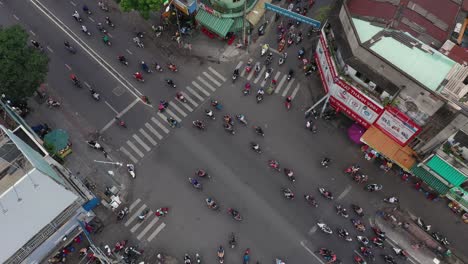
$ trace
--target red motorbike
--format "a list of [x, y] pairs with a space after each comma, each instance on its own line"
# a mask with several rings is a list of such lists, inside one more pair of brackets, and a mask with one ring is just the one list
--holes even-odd
[[169, 209], [168, 207], [162, 207], [164, 208], [160, 208], [156, 210], [155, 214], [157, 217], [161, 217], [166, 215], [167, 213], [168, 215]]
[[285, 101], [285, 106], [288, 111], [291, 107], [292, 103], [291, 104], [292, 100], [291, 96], [288, 96]]

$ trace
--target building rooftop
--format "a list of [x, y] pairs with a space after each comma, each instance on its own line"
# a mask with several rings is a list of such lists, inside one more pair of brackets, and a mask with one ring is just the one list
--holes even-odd
[[468, 65], [468, 49], [457, 45], [453, 42], [449, 40], [447, 40], [441, 48], [440, 51], [453, 60], [457, 62], [462, 65]]
[[435, 91], [439, 86], [456, 62], [447, 57], [441, 53], [420, 42], [409, 34], [396, 31], [389, 30], [373, 25], [369, 22], [353, 18], [353, 23], [358, 33], [360, 39], [362, 43], [367, 43], [368, 48], [425, 86], [429, 89]]
[[439, 47], [449, 38], [453, 31], [457, 15], [461, 9], [461, 5], [452, 0], [347, 0], [347, 6], [349, 11], [353, 17], [378, 23], [385, 27], [401, 30], [407, 32], [427, 44]]

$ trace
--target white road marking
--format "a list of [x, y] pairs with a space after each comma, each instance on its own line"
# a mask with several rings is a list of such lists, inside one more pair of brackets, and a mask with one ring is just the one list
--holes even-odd
[[54, 52], [52, 48], [48, 46], [46, 47], [48, 51], [49, 49], [49, 52], [53, 53]]
[[311, 234], [315, 233], [318, 229], [318, 226], [314, 225], [309, 231], [308, 233]]
[[244, 61], [239, 61], [239, 62], [235, 68], [236, 69], [240, 68], [242, 66], [243, 62]]
[[197, 88], [203, 93], [207, 96], [211, 95], [205, 90], [197, 83], [194, 81], [192, 81], [192, 84]]
[[127, 50], [125, 51], [131, 55], [133, 54], [129, 49], [125, 49]]
[[157, 143], [154, 139], [150, 137], [148, 133], [146, 133], [146, 131], [141, 128], [140, 127], [139, 132], [152, 144], [154, 145], [152, 146], [156, 146], [157, 144]]
[[293, 99], [294, 99], [300, 87], [300, 83], [298, 83], [296, 87], [293, 91], [291, 96], [292, 98]]
[[[187, 104], [189, 103], [185, 103], [181, 102], [179, 103], [186, 108], [189, 112], [191, 112], [194, 110]], [[183, 95], [188, 102], [191, 102], [185, 94], [183, 92]]]
[[129, 226], [133, 220], [135, 220], [147, 206], [144, 204], [127, 220], [127, 222], [123, 225], [128, 226]]
[[145, 123], [145, 126], [160, 140], [163, 138], [162, 135], [159, 134], [149, 123]]
[[204, 75], [211, 81], [219, 87], [221, 86], [221, 83], [219, 82], [211, 76], [206, 72], [203, 72], [203, 76]]
[[19, 17], [17, 17], [14, 13], [13, 16], [16, 20], [20, 20]]
[[278, 50], [271, 48], [268, 50], [276, 54], [281, 55], [281, 54]]
[[1, 1], [0, 0], [0, 5], [4, 5], [5, 4]]
[[[141, 221], [140, 221], [136, 224], [130, 229], [131, 233], [134, 233], [145, 221], [143, 220]], [[151, 215], [155, 212], [151, 211], [146, 215]]]
[[71, 4], [76, 7], [76, 4], [72, 1], [70, 1], [70, 5]]
[[28, 31], [34, 36], [36, 36], [36, 35], [32, 30]]
[[154, 239], [154, 237], [167, 225], [163, 222], [162, 224], [158, 226], [156, 230], [148, 237], [147, 241], [149, 242]]
[[[118, 111], [111, 106], [107, 101], [104, 101], [105, 104], [116, 114], [118, 114]], [[114, 120], [112, 120], [113, 122], [111, 123], [114, 123]]]
[[132, 137], [148, 152], [152, 149], [145, 143], [144, 143], [140, 137], [137, 136], [139, 135], [133, 134]]
[[350, 185], [346, 187], [344, 191], [340, 194], [336, 200], [338, 201], [345, 197], [349, 192], [350, 190], [351, 192], [352, 186]]
[[[169, 130], [160, 122], [154, 117], [152, 117], [151, 120], [163, 130], [166, 134], [169, 133]], [[159, 111], [158, 114], [160, 114]]]
[[300, 243], [302, 247], [318, 260], [320, 263], [325, 264], [322, 260], [322, 259], [317, 256], [311, 249], [306, 246], [304, 241], [301, 241]]
[[266, 67], [263, 67], [260, 71], [258, 75], [254, 81], [255, 85], [260, 79], [261, 78], [262, 78], [264, 71], [265, 73]]
[[145, 156], [144, 155], [131, 141], [127, 140], [127, 142], [126, 142], [128, 146], [134, 150], [141, 158]]
[[121, 147], [120, 150], [121, 151], [128, 157], [129, 157], [132, 162], [134, 163], [138, 163], [138, 160], [128, 151], [123, 147]]
[[[164, 111], [166, 112], [176, 120], [176, 121], [181, 122], [182, 120], [169, 109], [168, 108]], [[172, 106], [172, 105], [173, 104], [169, 105]]]
[[295, 80], [296, 79], [292, 79], [288, 84], [286, 87], [287, 88], [283, 91], [282, 96], [283, 97], [285, 96], [291, 87]]
[[[111, 107], [112, 110], [117, 113], [117, 116], [121, 117], [133, 107], [133, 106], [139, 102], [140, 102], [140, 99], [136, 99], [131, 103], [119, 113], [118, 112], [109, 105], [107, 106]], [[108, 129], [115, 121], [114, 117], [113, 119], [108, 122], [100, 131], [100, 133], [102, 133]]]
[[187, 115], [186, 113], [173, 102], [169, 105], [172, 107], [184, 117], [188, 116]]
[[220, 79], [224, 82], [226, 81], [226, 78], [224, 77], [216, 71], [215, 71], [211, 66], [207, 68]]
[[197, 79], [210, 89], [213, 92], [217, 91], [216, 90], [216, 88], [215, 88], [211, 85], [205, 80], [199, 76], [198, 75]]
[[[181, 92], [182, 94], [187, 100], [189, 102], [195, 107], [199, 106], [198, 105], [193, 99], [184, 92]], [[191, 109], [193, 109], [192, 108], [187, 105], [187, 107], [189, 107]], [[189, 110], [192, 111], [193, 111], [193, 110]], [[184, 105], [186, 105], [185, 103]]]
[[141, 200], [139, 197], [138, 199], [133, 202], [129, 207], [129, 212], [131, 212]]
[[275, 94], [278, 93], [285, 81], [286, 81], [287, 77], [285, 74], [279, 83], [275, 90]]
[[[90, 21], [95, 22], [95, 20], [93, 18], [89, 17], [88, 16], [89, 20], [92, 20]], [[109, 36], [111, 35], [109, 34], [108, 34]]]
[[[415, 264], [418, 263], [424, 263], [413, 256], [411, 254], [411, 256], [406, 259], [409, 260], [411, 262]], [[387, 239], [385, 241], [391, 245], [391, 246], [396, 248], [400, 248], [399, 246], [390, 239], [389, 240], [387, 236]], [[413, 257], [414, 259], [418, 262], [413, 261]], [[355, 251], [358, 255], [360, 253], [358, 253]], [[362, 257], [363, 256], [359, 255], [360, 256]]]
[[69, 70], [71, 71], [73, 69], [67, 64], [65, 64], [65, 67]]
[[186, 89], [201, 101], [205, 100], [202, 98], [204, 97], [202, 97], [195, 91], [190, 87], [186, 87]]
[[83, 82], [85, 85], [86, 86], [89, 88], [91, 88], [91, 85], [85, 81]]
[[255, 66], [253, 67], [252, 68], [252, 69], [250, 73], [248, 74], [247, 79], [248, 80], [250, 81], [254, 75], [255, 70]]
[[138, 240], [141, 240], [142, 237], [156, 224], [159, 219], [160, 218], [155, 217], [142, 231], [137, 237]]
[[275, 74], [274, 78], [277, 82], [279, 75], [282, 73], [278, 71], [277, 71], [276, 76]]

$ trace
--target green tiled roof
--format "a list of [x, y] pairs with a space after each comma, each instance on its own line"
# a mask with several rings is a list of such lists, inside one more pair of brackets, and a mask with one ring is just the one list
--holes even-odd
[[428, 185], [438, 192], [440, 194], [444, 195], [449, 191], [449, 187], [422, 167], [418, 167], [416, 164], [411, 170], [413, 174], [422, 180]]
[[215, 33], [221, 37], [225, 37], [234, 23], [234, 20], [229, 18], [219, 18], [210, 14], [202, 9], [199, 9], [195, 18], [198, 22], [214, 33]]
[[426, 165], [433, 171], [435, 172], [446, 180], [451, 184], [455, 186], [460, 186], [467, 179], [466, 176], [459, 171], [451, 165], [445, 161], [437, 155], [434, 155], [429, 161]]

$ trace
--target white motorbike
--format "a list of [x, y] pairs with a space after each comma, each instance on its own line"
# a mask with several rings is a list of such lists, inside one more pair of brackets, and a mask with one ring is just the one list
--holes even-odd
[[329, 234], [333, 234], [333, 232], [330, 227], [328, 227], [325, 223], [321, 222], [318, 222], [317, 224], [320, 229], [325, 233]]
[[126, 165], [127, 169], [127, 170], [131, 177], [134, 178], [136, 177], [135, 170], [135, 168], [133, 164], [128, 164]]
[[269, 50], [269, 46], [268, 44], [264, 44], [262, 47], [261, 52], [261, 56], [264, 56], [267, 52]]

